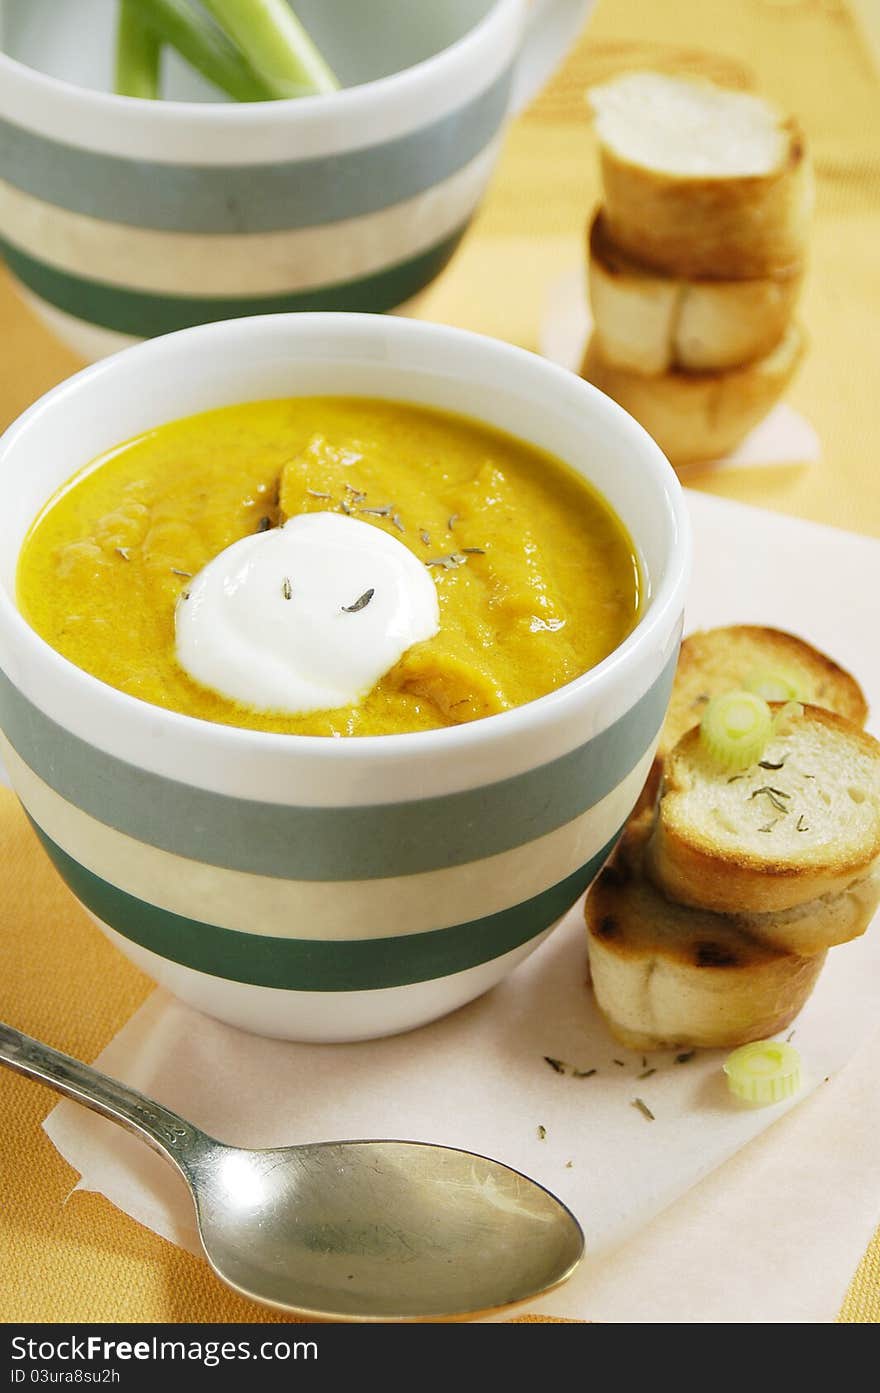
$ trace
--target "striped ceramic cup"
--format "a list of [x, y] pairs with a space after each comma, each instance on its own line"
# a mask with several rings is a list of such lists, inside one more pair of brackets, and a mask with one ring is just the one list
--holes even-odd
[[[537, 90], [578, 32], [591, 0], [458, 0], [433, 5], [405, 0], [298, 0], [298, 9], [348, 86], [332, 96], [254, 104], [194, 100], [142, 101], [108, 94], [114, 5], [102, 0], [5, 0], [0, 60], [0, 252], [33, 308], [81, 355], [94, 359], [142, 338], [229, 317], [295, 310], [387, 310], [408, 300], [434, 278], [451, 257], [480, 200], [498, 154], [506, 118]], [[172, 95], [211, 97], [211, 92], [171, 60], [167, 86]]]
[[[33, 824], [60, 873], [114, 943], [157, 980], [207, 1013], [259, 1033], [309, 1040], [356, 1039], [399, 1031], [441, 1015], [482, 993], [529, 954], [583, 891], [606, 857], [643, 784], [665, 712], [679, 640], [690, 549], [680, 486], [657, 446], [621, 408], [575, 376], [521, 349], [454, 329], [390, 316], [299, 314], [243, 319], [199, 327], [141, 345], [83, 371], [35, 404], [0, 441], [0, 721], [3, 761]], [[244, 400], [323, 392], [413, 400], [477, 417], [563, 457], [595, 483], [625, 522], [640, 552], [649, 594], [638, 627], [612, 655], [580, 679], [521, 708], [459, 727], [429, 732], [341, 740], [250, 732], [177, 715], [120, 693], [70, 664], [35, 635], [15, 608], [17, 551], [35, 513], [74, 471], [108, 448], [166, 420]]]

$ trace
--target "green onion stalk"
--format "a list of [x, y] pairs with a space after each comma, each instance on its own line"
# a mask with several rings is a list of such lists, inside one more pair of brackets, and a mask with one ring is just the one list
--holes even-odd
[[158, 40], [175, 48], [189, 64], [216, 86], [238, 101], [246, 102], [269, 100], [274, 95], [253, 70], [236, 46], [219, 27], [185, 0], [125, 0], [126, 7], [136, 10], [143, 25], [151, 31]]
[[156, 32], [144, 23], [138, 5], [131, 0], [120, 0], [117, 30], [115, 76], [115, 91], [122, 95], [146, 99], [155, 99], [159, 96], [161, 41]]
[[277, 98], [337, 91], [340, 83], [285, 0], [202, 0], [206, 7], [225, 31], [238, 45], [244, 56]]

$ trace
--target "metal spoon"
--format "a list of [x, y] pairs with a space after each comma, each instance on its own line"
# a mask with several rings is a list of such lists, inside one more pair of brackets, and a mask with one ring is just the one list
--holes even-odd
[[176, 1166], [191, 1190], [205, 1256], [219, 1277], [246, 1297], [310, 1318], [345, 1320], [437, 1320], [482, 1316], [545, 1293], [565, 1280], [579, 1263], [585, 1246], [581, 1228], [571, 1212], [542, 1186], [501, 1163], [461, 1150], [419, 1142], [354, 1140], [250, 1151], [217, 1141], [159, 1103], [87, 1065], [0, 1023], [0, 1063], [46, 1084], [135, 1133]]

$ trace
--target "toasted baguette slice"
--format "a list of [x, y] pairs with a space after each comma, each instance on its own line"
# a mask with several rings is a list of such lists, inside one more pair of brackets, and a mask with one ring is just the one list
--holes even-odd
[[841, 717], [815, 706], [805, 706], [802, 715], [790, 719], [768, 743], [760, 762], [737, 776], [720, 769], [703, 751], [698, 728], [687, 732], [666, 759], [656, 824], [645, 855], [650, 876], [666, 895], [684, 904], [731, 914], [769, 913], [789, 909], [822, 896], [838, 894], [868, 874], [880, 852], [880, 742]]
[[707, 701], [716, 695], [741, 688], [753, 673], [776, 672], [790, 676], [801, 700], [837, 713], [860, 727], [864, 725], [868, 712], [866, 700], [857, 680], [835, 662], [803, 640], [785, 631], [755, 625], [734, 625], [690, 634], [682, 642], [670, 703], [658, 746], [658, 757], [663, 759], [689, 729], [700, 723]]
[[581, 368], [581, 375], [621, 405], [650, 433], [675, 467], [719, 458], [732, 451], [772, 408], [788, 386], [804, 353], [804, 335], [794, 324], [771, 354], [746, 366], [721, 372], [689, 373], [677, 369], [653, 377], [611, 366], [604, 358], [596, 335], [591, 336]]
[[647, 823], [643, 820], [630, 824], [610, 865], [599, 875], [586, 900], [586, 915], [591, 976], [597, 1002], [614, 1036], [630, 1049], [645, 1050], [669, 1047], [732, 1047], [774, 1034], [786, 1028], [805, 1003], [820, 973], [825, 954], [798, 956], [754, 939], [727, 917], [670, 903], [646, 877], [642, 866]]
[[813, 179], [804, 139], [798, 124], [755, 95], [726, 90], [708, 81], [635, 72], [589, 90], [588, 97], [596, 115], [608, 227], [615, 244], [643, 264], [672, 276], [688, 278], [751, 279], [784, 272], [804, 260], [813, 201]]
[[642, 266], [614, 246], [601, 211], [592, 220], [589, 239], [589, 291], [595, 331], [603, 359], [610, 365], [645, 375], [656, 375], [678, 367], [693, 372], [742, 366], [770, 353], [785, 334], [800, 292], [802, 277], [800, 267], [779, 276], [750, 280], [726, 281], [670, 279]]

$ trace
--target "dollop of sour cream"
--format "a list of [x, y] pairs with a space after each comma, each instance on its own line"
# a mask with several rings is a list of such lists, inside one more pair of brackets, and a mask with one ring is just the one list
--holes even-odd
[[282, 527], [245, 537], [226, 548], [193, 578], [175, 610], [176, 650], [179, 663], [196, 682], [253, 709], [299, 714], [357, 704], [414, 643], [433, 637], [440, 625], [436, 585], [425, 567], [401, 542], [371, 524], [339, 514], [318, 512], [295, 516]]

